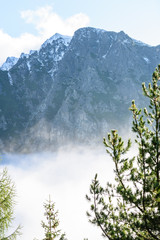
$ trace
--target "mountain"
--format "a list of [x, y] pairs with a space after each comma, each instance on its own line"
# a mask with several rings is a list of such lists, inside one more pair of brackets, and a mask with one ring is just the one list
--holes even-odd
[[5, 60], [7, 61], [3, 64], [2, 65], [0, 68], [0, 69], [5, 71], [6, 69], [8, 71], [10, 69], [17, 63], [18, 59], [19, 58], [13, 57], [9, 57]]
[[160, 46], [153, 47], [133, 39], [122, 31], [118, 33], [105, 31], [100, 29], [90, 28], [81, 28], [75, 32], [74, 36], [70, 37], [56, 34], [45, 42], [38, 51], [32, 51], [28, 54], [21, 54], [20, 58], [9, 68], [1, 67], [0, 72], [0, 151], [18, 152], [43, 151], [54, 151], [57, 147], [69, 144], [86, 144], [84, 145], [102, 144], [102, 137], [112, 128], [116, 128], [123, 134], [131, 121], [131, 113], [127, 110], [131, 104], [131, 100], [135, 99], [138, 105], [144, 105], [145, 103], [142, 97], [141, 83], [150, 81], [152, 73], [159, 62], [160, 64]]

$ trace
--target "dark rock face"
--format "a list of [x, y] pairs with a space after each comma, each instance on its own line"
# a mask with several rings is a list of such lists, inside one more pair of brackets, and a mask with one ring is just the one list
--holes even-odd
[[141, 87], [141, 83], [150, 81], [152, 73], [159, 62], [160, 64], [160, 46], [152, 47], [137, 41], [131, 38], [123, 32], [116, 33], [92, 28], [83, 28], [76, 31], [72, 39], [57, 34], [45, 42], [42, 46], [39, 51], [31, 51], [29, 55], [22, 54], [18, 61], [8, 71], [0, 70], [0, 134], [1, 138], [0, 145], [1, 150], [6, 151], [22, 151], [26, 152], [33, 151], [55, 150], [59, 146], [71, 143], [78, 144], [90, 144], [97, 143], [101, 144], [103, 135], [112, 128], [120, 129], [121, 133], [125, 127], [129, 125], [129, 119], [131, 115], [128, 110], [132, 99], [136, 100], [138, 105], [144, 104]]

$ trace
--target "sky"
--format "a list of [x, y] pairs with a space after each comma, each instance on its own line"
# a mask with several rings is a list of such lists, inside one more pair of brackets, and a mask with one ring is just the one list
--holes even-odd
[[160, 20], [159, 16], [160, 2], [159, 0], [111, 0], [50, 0], [13, 0], [15, 1], [7, 0], [0, 0], [0, 65], [4, 62], [8, 56], [12, 56], [19, 57], [22, 52], [27, 53], [31, 50], [39, 49], [42, 43], [56, 33], [72, 36], [78, 28], [90, 26], [91, 27], [100, 28], [105, 30], [118, 32], [122, 30], [131, 37], [153, 46], [160, 44], [160, 31], [159, 24]]

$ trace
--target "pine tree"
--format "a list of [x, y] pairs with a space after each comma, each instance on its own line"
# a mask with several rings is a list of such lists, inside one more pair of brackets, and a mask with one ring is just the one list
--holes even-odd
[[112, 159], [115, 165], [114, 171], [115, 175], [115, 184], [107, 182], [106, 188], [101, 186], [96, 174], [90, 186], [90, 195], [85, 197], [91, 202], [90, 210], [87, 214], [90, 222], [100, 227], [102, 231], [103, 236], [111, 240], [160, 240], [160, 64], [154, 72], [152, 76], [152, 83], [149, 83], [148, 88], [146, 87], [145, 83], [142, 83], [143, 94], [148, 98], [150, 102], [148, 108], [140, 109], [137, 108], [133, 99], [130, 109], [133, 115], [133, 121], [132, 130], [136, 135], [136, 139], [135, 141], [138, 147], [138, 154], [131, 158], [127, 157], [126, 154], [131, 148], [131, 140], [129, 139], [125, 147], [124, 142], [118, 134], [117, 130], [113, 130], [108, 135], [107, 139], [104, 138], [104, 143], [107, 152]]
[[[49, 200], [47, 200], [44, 204], [44, 210], [45, 208], [44, 216], [46, 217], [46, 221], [42, 221], [41, 224], [44, 229], [45, 233], [45, 238], [42, 240], [53, 240], [58, 237], [59, 237], [59, 240], [67, 240], [65, 233], [64, 233], [60, 235], [61, 231], [61, 230], [58, 229], [59, 224], [58, 215], [58, 211], [55, 210], [55, 203], [52, 202], [49, 195]], [[35, 238], [34, 238], [34, 240], [39, 240]]]
[[[45, 232], [45, 239], [43, 240], [52, 240], [56, 238], [56, 237], [60, 235], [60, 230], [57, 229], [59, 225], [58, 215], [58, 211], [55, 211], [55, 205], [51, 200], [49, 196], [49, 200], [46, 202], [44, 204], [45, 213], [44, 214], [47, 220], [47, 222], [42, 221], [42, 227], [44, 228]], [[64, 239], [64, 235], [63, 234], [62, 239]]]
[[0, 174], [0, 240], [15, 240], [18, 234], [19, 236], [20, 232], [20, 226], [18, 226], [16, 230], [11, 234], [7, 236], [7, 233], [12, 222], [13, 218], [13, 209], [15, 202], [14, 203], [15, 192], [15, 188], [14, 184], [8, 174], [6, 167]]

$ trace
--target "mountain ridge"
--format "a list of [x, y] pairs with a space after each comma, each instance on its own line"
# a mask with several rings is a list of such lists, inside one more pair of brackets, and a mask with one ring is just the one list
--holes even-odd
[[154, 47], [138, 42], [130, 37], [122, 31], [118, 33], [92, 28], [82, 28], [77, 30], [72, 38], [57, 34], [46, 41], [38, 51], [32, 51], [27, 55], [23, 53], [16, 63], [7, 71], [0, 70], [0, 137], [1, 135], [0, 148], [3, 151], [27, 152], [34, 151], [53, 151], [58, 147], [67, 144], [101, 144], [102, 138], [110, 128], [118, 128], [122, 132], [129, 124], [131, 117], [128, 111], [129, 106], [133, 97], [137, 101], [138, 105], [145, 104], [141, 92], [141, 82], [151, 80], [151, 75], [157, 65], [160, 61], [160, 46]]
[[[33, 53], [40, 50], [42, 47], [54, 40], [56, 40], [58, 38], [62, 38], [66, 39], [66, 42], [70, 40], [70, 42], [73, 36], [69, 36], [58, 33], [56, 33], [48, 39], [43, 43], [39, 49], [39, 50], [30, 50], [29, 54], [25, 53], [21, 53], [21, 56], [18, 58], [13, 56], [7, 57], [6, 61], [1, 64], [0, 69], [3, 70], [7, 70], [9, 69], [5, 69], [1, 66], [3, 66], [3, 64], [7, 63], [9, 59], [10, 60], [15, 59], [15, 61], [23, 56], [28, 56]], [[125, 36], [131, 40], [135, 41], [135, 43], [146, 46], [154, 47], [139, 40], [137, 40], [133, 38], [129, 37], [130, 36], [123, 31], [117, 32], [117, 33], [113, 31], [108, 31], [103, 29], [90, 27], [83, 27], [85, 28], [81, 28], [74, 32], [80, 31], [86, 29], [94, 29], [98, 34], [99, 32], [106, 33], [111, 33], [118, 34], [122, 36], [122, 35]], [[158, 45], [156, 46], [155, 47], [160, 46]], [[14, 66], [16, 64], [15, 62]]]

